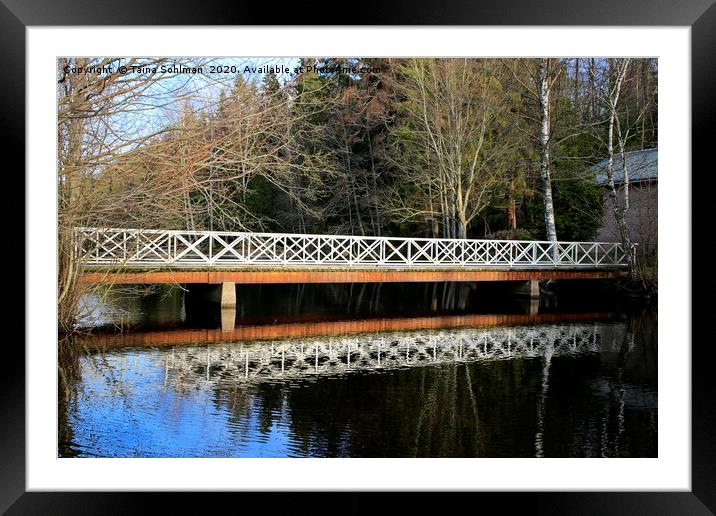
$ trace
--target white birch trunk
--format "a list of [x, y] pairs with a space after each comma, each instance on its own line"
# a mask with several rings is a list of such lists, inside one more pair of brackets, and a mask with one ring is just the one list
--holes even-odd
[[540, 68], [540, 92], [541, 120], [540, 136], [541, 150], [541, 160], [540, 175], [543, 194], [544, 206], [544, 219], [545, 223], [547, 240], [551, 242], [556, 242], [557, 238], [555, 222], [551, 183], [550, 168], [550, 151], [549, 147], [550, 143], [550, 94], [553, 80], [548, 71], [548, 60], [543, 58]]
[[621, 89], [630, 60], [625, 59], [616, 61], [617, 73], [613, 87], [609, 91], [608, 103], [610, 115], [609, 120], [607, 145], [608, 149], [607, 176], [610, 193], [613, 203], [613, 211], [619, 230], [622, 244], [627, 255], [629, 276], [632, 280], [636, 278], [636, 267], [634, 253], [626, 218], [629, 208], [629, 190], [630, 184], [623, 139], [619, 137], [619, 147], [622, 160], [622, 169], [624, 176], [622, 190], [624, 199], [620, 199], [614, 178], [614, 126], [619, 123], [617, 110]]

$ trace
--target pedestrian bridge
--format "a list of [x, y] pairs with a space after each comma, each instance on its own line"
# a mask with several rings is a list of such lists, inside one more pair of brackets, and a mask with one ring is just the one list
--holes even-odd
[[81, 254], [84, 267], [83, 282], [92, 283], [307, 283], [433, 281], [509, 281], [612, 278], [625, 276], [628, 250], [620, 243], [414, 238], [206, 231], [158, 230], [83, 227], [75, 230], [76, 244]]

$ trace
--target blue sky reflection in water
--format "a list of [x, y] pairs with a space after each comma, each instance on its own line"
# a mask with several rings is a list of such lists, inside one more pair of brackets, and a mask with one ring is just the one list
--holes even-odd
[[[600, 457], [648, 457], [657, 455], [656, 318], [652, 313], [585, 313], [585, 319], [472, 327], [366, 333], [351, 335], [320, 335], [286, 339], [161, 345], [157, 339], [168, 338], [180, 323], [154, 331], [143, 329], [123, 335], [120, 345], [93, 347], [93, 335], [79, 348], [61, 348], [61, 375], [67, 382], [60, 401], [60, 456], [101, 457], [483, 457]], [[319, 320], [330, 317], [331, 307], [298, 307], [304, 320], [317, 310]], [[469, 302], [450, 313], [473, 313], [481, 310]], [[306, 300], [321, 297], [303, 291]], [[127, 346], [134, 339], [143, 346]], [[304, 322], [287, 323], [300, 328]], [[167, 305], [183, 309], [183, 303]]]
[[[255, 408], [245, 417], [238, 420], [232, 415], [231, 406], [222, 404], [211, 390], [206, 388], [199, 377], [195, 386], [187, 385], [185, 389], [166, 388], [163, 381], [165, 370], [156, 366], [157, 351], [130, 351], [103, 357], [104, 364], [97, 364], [89, 357], [83, 365], [84, 393], [76, 418], [72, 418], [77, 442], [95, 442], [84, 450], [88, 455], [101, 456], [148, 457], [156, 456], [173, 457], [283, 456], [290, 454], [288, 433], [281, 414], [274, 414], [277, 423], [267, 431], [260, 431]], [[254, 435], [255, 440], [245, 438]]]

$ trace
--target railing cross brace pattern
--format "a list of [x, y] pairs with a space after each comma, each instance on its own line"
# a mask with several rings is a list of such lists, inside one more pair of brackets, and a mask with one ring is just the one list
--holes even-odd
[[113, 228], [75, 228], [75, 236], [84, 264], [91, 266], [164, 267], [224, 267], [254, 265], [340, 266], [358, 268], [492, 268], [527, 269], [582, 269], [625, 268], [632, 249], [627, 252], [620, 243], [590, 242], [562, 242], [409, 238], [202, 231], [117, 229]]

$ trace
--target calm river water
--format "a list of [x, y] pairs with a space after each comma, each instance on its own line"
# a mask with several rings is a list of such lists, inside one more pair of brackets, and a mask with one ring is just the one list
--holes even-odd
[[657, 347], [656, 314], [617, 306], [612, 298], [576, 284], [543, 298], [539, 307], [500, 286], [487, 284], [377, 285], [287, 285], [239, 286], [237, 311], [222, 313], [209, 289], [114, 290], [87, 301], [96, 305], [91, 334], [59, 342], [59, 457], [657, 457]]

